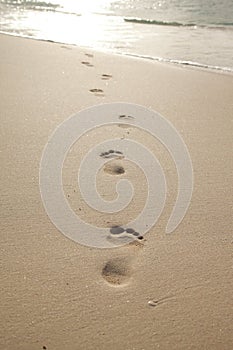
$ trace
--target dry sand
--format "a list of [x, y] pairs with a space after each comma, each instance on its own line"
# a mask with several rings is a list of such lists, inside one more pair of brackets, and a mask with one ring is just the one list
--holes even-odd
[[[233, 239], [232, 233], [233, 163], [232, 157], [233, 143], [233, 76], [93, 52], [75, 47], [0, 35], [0, 93], [1, 128], [0, 139], [1, 174], [1, 300], [0, 348], [12, 350], [43, 349], [113, 349], [134, 350], [169, 349], [233, 349], [233, 323], [232, 292], [233, 288], [232, 261]], [[83, 138], [74, 157], [70, 159], [64, 171], [64, 187], [73, 207], [81, 206], [80, 214], [99, 225], [106, 225], [107, 218], [92, 213], [68, 183], [74, 174], [74, 166], [87, 150], [89, 145], [116, 133], [120, 135], [143, 141], [152, 151], [156, 151], [166, 173], [169, 191], [165, 210], [155, 227], [138, 243], [115, 249], [95, 249], [79, 245], [63, 236], [49, 220], [41, 202], [38, 179], [40, 158], [44, 147], [56, 126], [71, 115], [86, 107], [101, 103], [120, 101], [137, 103], [154, 109], [171, 121], [181, 134], [189, 149], [193, 163], [195, 182], [191, 205], [183, 221], [172, 235], [165, 235], [165, 227], [173, 205], [177, 187], [176, 171], [172, 162], [163, 147], [133, 128], [108, 129], [89, 138]], [[136, 187], [136, 198], [128, 211], [122, 211], [119, 221], [127, 220], [140, 211], [144, 199], [141, 187], [143, 176], [128, 164], [124, 164]], [[100, 190], [107, 191], [110, 185], [101, 186], [101, 180], [116, 178], [105, 169], [99, 176]]]

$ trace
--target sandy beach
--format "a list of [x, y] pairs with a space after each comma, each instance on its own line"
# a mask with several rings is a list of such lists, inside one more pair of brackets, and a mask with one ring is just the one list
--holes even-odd
[[[0, 35], [0, 108], [1, 118], [0, 141], [1, 173], [1, 229], [0, 348], [9, 350], [64, 349], [90, 350], [95, 349], [151, 350], [155, 349], [170, 350], [194, 349], [229, 350], [233, 348], [233, 304], [232, 300], [233, 280], [232, 268], [233, 232], [233, 188], [232, 184], [233, 172], [232, 150], [233, 146], [233, 75], [224, 74], [98, 52], [83, 48], [4, 35]], [[57, 230], [45, 212], [41, 199], [39, 185], [39, 169], [42, 152], [50, 136], [56, 127], [71, 115], [94, 105], [112, 102], [127, 102], [139, 104], [159, 112], [172, 123], [182, 136], [189, 150], [192, 161], [195, 181], [191, 203], [184, 220], [170, 236], [165, 233], [165, 228], [175, 200], [177, 188], [177, 176], [175, 166], [161, 144], [135, 128], [106, 127], [88, 137], [84, 135], [64, 166], [64, 190], [72, 206], [81, 217], [97, 225], [106, 227], [111, 224], [126, 222], [140, 211], [145, 201], [143, 175], [132, 165], [121, 161], [127, 172], [117, 177], [129, 175], [135, 186], [135, 197], [128, 209], [110, 217], [96, 213], [83, 202], [78, 191], [73, 191], [74, 176], [82, 157], [94, 144], [113, 136], [130, 138], [139, 141], [156, 153], [165, 171], [168, 188], [168, 195], [165, 208], [157, 224], [141, 241], [114, 249], [97, 249], [80, 245], [70, 240]], [[99, 190], [109, 198], [113, 195], [110, 189], [116, 178], [107, 170], [99, 173]]]

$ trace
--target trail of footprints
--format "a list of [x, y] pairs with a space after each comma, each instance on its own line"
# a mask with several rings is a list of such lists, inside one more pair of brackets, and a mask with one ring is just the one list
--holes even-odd
[[[131, 265], [131, 260], [128, 256], [124, 258], [113, 258], [106, 262], [102, 270], [102, 276], [109, 284], [117, 286], [118, 285], [123, 285], [128, 282], [132, 274]], [[135, 239], [128, 244], [138, 248], [142, 246], [138, 241], [145, 239], [141, 234], [137, 232], [132, 228], [127, 228], [120, 226], [112, 226], [109, 231], [110, 237], [117, 238], [134, 237]], [[109, 150], [100, 154], [100, 157], [107, 159], [120, 159], [124, 158], [123, 152], [115, 150]], [[104, 168], [106, 172], [113, 175], [121, 175], [125, 173], [125, 169], [120, 165], [108, 165]], [[99, 88], [93, 88], [89, 90], [89, 91], [97, 96], [104, 96], [104, 91]], [[129, 115], [120, 115], [118, 118], [121, 120], [131, 120], [135, 118]], [[105, 73], [101, 75], [101, 80], [108, 80], [112, 78], [112, 75]], [[87, 67], [95, 67], [90, 61], [83, 60], [81, 63]], [[158, 301], [148, 301], [148, 305], [154, 306], [158, 304]], [[94, 55], [89, 53], [85, 53], [85, 56], [90, 59], [94, 57]], [[67, 49], [72, 49], [64, 45], [63, 44], [62, 48]], [[42, 349], [46, 349], [45, 345]]]
[[[110, 234], [115, 237], [118, 236], [119, 238], [127, 236], [133, 236], [139, 240], [143, 240], [143, 236], [141, 235], [132, 228], [124, 228], [121, 226], [112, 226], [110, 229]], [[107, 164], [104, 169], [108, 174], [115, 175], [121, 175], [125, 173], [125, 170], [123, 166], [116, 164]], [[124, 158], [123, 152], [116, 150], [112, 150], [111, 148], [111, 150], [104, 152], [102, 152], [99, 156], [105, 159], [120, 159]]]
[[[103, 89], [97, 88], [93, 88], [88, 91], [96, 96], [104, 97], [104, 93]], [[101, 76], [101, 80], [108, 80], [112, 78], [112, 75], [110, 74], [103, 73]], [[94, 65], [89, 61], [83, 60], [81, 63], [87, 67], [94, 67]], [[94, 57], [94, 55], [89, 53], [85, 53], [85, 56], [89, 58], [90, 59]]]
[[[132, 271], [131, 267], [132, 263], [132, 259], [127, 256], [123, 258], [113, 258], [107, 261], [104, 265], [102, 269], [102, 276], [110, 285], [114, 286], [118, 286], [127, 284], [132, 275]], [[140, 233], [136, 231], [132, 228], [128, 228], [121, 226], [112, 226], [109, 230], [110, 237], [115, 238], [122, 239], [127, 238], [134, 237], [133, 242], [130, 238], [129, 246], [133, 245], [134, 247], [138, 248], [143, 246], [142, 242], [144, 238]], [[106, 165], [104, 169], [108, 174], [115, 175], [121, 175], [125, 173], [125, 169], [120, 165], [115, 164], [111, 165]], [[105, 159], [120, 159], [124, 158], [123, 152], [116, 150], [110, 150], [101, 153], [100, 156]], [[156, 299], [148, 301], [148, 305], [152, 307], [156, 307], [170, 298], [166, 297], [164, 298]], [[93, 88], [88, 90], [96, 96], [104, 96], [104, 91], [99, 88]], [[135, 117], [128, 115], [119, 115], [118, 118], [123, 121], [132, 121]], [[112, 78], [112, 75], [105, 73], [101, 75], [101, 80], [108, 80]], [[85, 60], [80, 62], [87, 67], [95, 67], [91, 62]], [[94, 57], [94, 55], [89, 53], [85, 53], [85, 56], [90, 59]], [[70, 49], [70, 47], [64, 46], [60, 46], [66, 49]], [[43, 346], [43, 349], [46, 349], [46, 346]]]
[[[109, 260], [104, 266], [102, 270], [102, 276], [109, 284], [117, 286], [118, 285], [124, 285], [128, 281], [131, 276], [131, 265], [128, 257], [123, 258], [114, 258]], [[144, 238], [141, 234], [137, 232], [132, 228], [127, 228], [120, 226], [112, 226], [109, 231], [110, 237], [119, 239], [130, 238], [130, 244], [134, 244], [134, 246], [137, 246], [137, 241], [143, 240]], [[116, 150], [110, 150], [101, 153], [99, 156], [105, 159], [120, 159], [124, 158], [123, 152]], [[108, 174], [115, 175], [121, 175], [125, 173], [125, 169], [120, 165], [115, 164], [111, 165], [106, 165], [104, 169]], [[88, 91], [92, 93], [96, 96], [104, 96], [104, 91], [100, 88], [93, 88]], [[135, 118], [132, 116], [124, 115], [120, 115], [118, 118], [121, 120], [131, 120]], [[101, 80], [108, 80], [112, 78], [112, 75], [104, 73], [101, 76]], [[82, 61], [81, 63], [87, 67], [95, 67], [92, 63], [88, 61]], [[93, 58], [94, 56], [88, 53], [85, 53], [85, 56], [89, 58]], [[135, 239], [132, 242], [132, 237]]]
[[[98, 88], [93, 88], [88, 91], [92, 93], [96, 96], [104, 97], [104, 91], [102, 89]], [[88, 60], [84, 60], [80, 62], [87, 67], [95, 67], [93, 66], [95, 65]], [[108, 80], [112, 78], [112, 75], [110, 74], [103, 73], [101, 76], [101, 80]], [[95, 56], [93, 54], [89, 53], [85, 53], [85, 56], [90, 59], [91, 59]], [[73, 49], [70, 47], [65, 45], [61, 45], [61, 48], [69, 50]]]

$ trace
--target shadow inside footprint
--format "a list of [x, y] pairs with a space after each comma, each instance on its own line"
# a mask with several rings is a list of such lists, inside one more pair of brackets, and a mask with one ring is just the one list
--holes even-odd
[[90, 58], [93, 58], [94, 57], [93, 54], [85, 53], [86, 56]]
[[124, 120], [131, 120], [135, 119], [135, 117], [128, 115], [119, 115], [119, 119]]
[[106, 152], [103, 152], [99, 155], [103, 158], [108, 158], [106, 159], [115, 158], [122, 158], [124, 157], [122, 152], [120, 151], [110, 150]]
[[107, 74], [102, 74], [101, 79], [104, 80], [108, 80], [113, 77], [111, 76], [113, 75]]
[[103, 92], [103, 90], [101, 89], [90, 89], [91, 92]]
[[128, 243], [132, 242], [131, 238], [129, 241], [127, 238], [135, 236], [134, 237], [134, 239], [137, 240], [143, 240], [144, 238], [141, 234], [137, 232], [132, 228], [126, 228], [126, 229], [121, 226], [112, 226], [110, 229], [110, 233], [112, 237], [116, 237], [120, 239], [124, 238], [126, 242], [124, 243]]
[[121, 175], [125, 173], [125, 168], [124, 170], [123, 166], [114, 164], [108, 164], [104, 167], [104, 171], [109, 174], [112, 175]]
[[104, 97], [104, 91], [101, 89], [96, 88], [88, 90], [96, 96]]
[[119, 285], [126, 284], [130, 278], [131, 276], [131, 271], [129, 261], [129, 259], [125, 258], [113, 258], [106, 263], [102, 270], [102, 276], [108, 283], [116, 286]]
[[113, 234], [120, 234], [126, 231], [125, 230], [123, 227], [119, 226], [114, 226], [110, 228], [110, 233]]
[[61, 48], [69, 50], [72, 50], [72, 48], [64, 45], [62, 45]]
[[84, 61], [80, 62], [84, 65], [88, 66], [89, 67], [93, 67], [93, 66], [90, 62], [86, 61]]

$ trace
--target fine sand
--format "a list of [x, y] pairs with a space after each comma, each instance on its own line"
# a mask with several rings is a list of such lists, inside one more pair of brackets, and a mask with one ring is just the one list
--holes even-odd
[[[0, 348], [12, 350], [46, 349], [50, 350], [71, 349], [85, 350], [98, 349], [146, 350], [195, 349], [233, 349], [233, 310], [232, 295], [233, 285], [232, 264], [233, 238], [232, 234], [233, 162], [232, 158], [233, 142], [233, 76], [101, 53], [77, 47], [0, 35], [0, 105], [1, 121], [0, 144], [1, 170], [1, 276], [0, 301], [1, 305]], [[110, 249], [98, 249], [82, 246], [70, 240], [58, 231], [48, 218], [41, 200], [39, 186], [39, 165], [43, 149], [54, 129], [68, 117], [86, 107], [102, 103], [124, 101], [138, 104], [154, 109], [168, 119], [182, 135], [192, 158], [195, 180], [192, 200], [186, 216], [172, 235], [165, 234], [165, 228], [175, 200], [177, 191], [177, 176], [175, 167], [166, 149], [149, 135], [131, 127], [107, 127], [83, 136], [64, 164], [64, 189], [71, 206], [84, 219], [96, 225], [106, 227], [127, 222], [141, 211], [145, 198], [145, 177], [136, 167], [123, 159], [113, 160], [100, 171], [97, 184], [101, 193], [110, 199], [114, 196], [112, 188], [117, 179], [129, 177], [135, 187], [135, 197], [128, 209], [110, 216], [94, 212], [84, 203], [76, 186], [76, 173], [80, 161], [89, 148], [101, 141], [113, 136], [131, 138], [140, 142], [155, 152], [165, 172], [168, 185], [168, 194], [165, 208], [155, 227], [142, 239], [120, 248]]]

